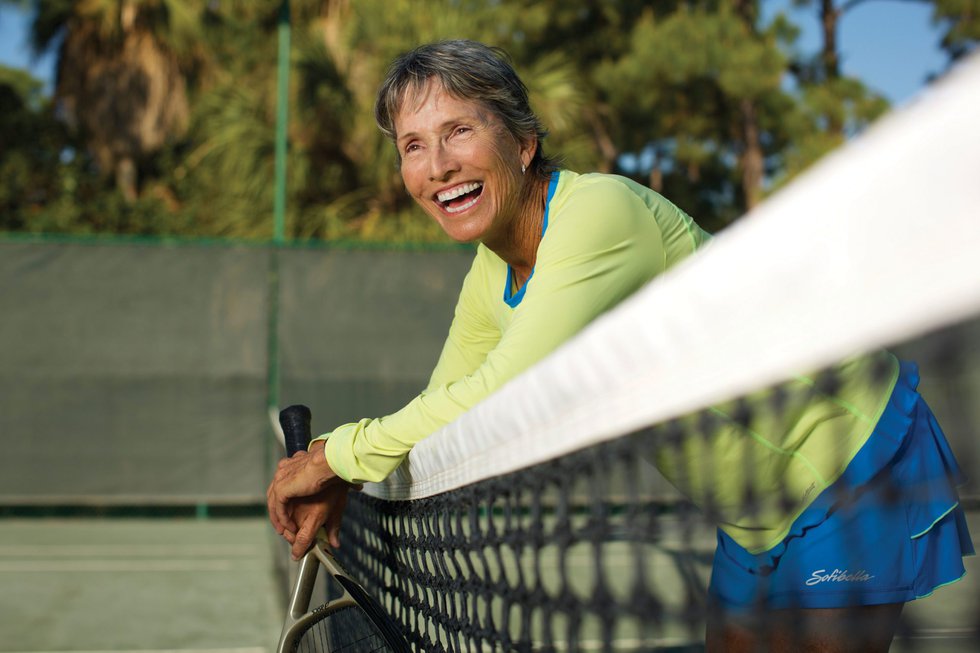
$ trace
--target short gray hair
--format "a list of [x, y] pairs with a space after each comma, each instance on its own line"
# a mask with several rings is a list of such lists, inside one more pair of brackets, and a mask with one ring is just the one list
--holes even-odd
[[498, 116], [511, 134], [520, 141], [525, 142], [532, 136], [537, 136], [538, 145], [530, 166], [532, 172], [543, 176], [560, 167], [557, 160], [544, 156], [541, 145], [548, 132], [530, 107], [527, 88], [510, 63], [508, 55], [501, 49], [468, 40], [448, 40], [423, 45], [399, 57], [392, 63], [378, 93], [375, 108], [375, 119], [382, 132], [391, 140], [396, 140], [394, 120], [404, 101], [408, 91], [421, 90], [431, 78], [437, 78], [447, 92], [458, 99], [478, 102]]

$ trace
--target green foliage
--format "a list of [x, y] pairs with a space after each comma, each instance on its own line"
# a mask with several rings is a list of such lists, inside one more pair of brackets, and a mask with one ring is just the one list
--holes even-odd
[[[287, 232], [289, 238], [446, 243], [441, 230], [415, 207], [402, 187], [394, 149], [377, 130], [373, 118], [374, 94], [390, 60], [420, 43], [443, 38], [471, 38], [505, 48], [528, 86], [534, 107], [551, 132], [543, 147], [574, 169], [615, 171], [651, 184], [714, 230], [739, 217], [756, 193], [777, 187], [882, 113], [887, 104], [856, 79], [826, 77], [819, 57], [794, 51], [798, 28], [784, 14], [760, 25], [756, 0], [735, 2], [663, 0], [433, 0], [422, 5], [414, 0], [290, 0], [292, 39], [290, 67]], [[0, 68], [0, 143], [0, 229], [12, 231], [200, 236], [266, 240], [272, 235], [277, 38], [282, 0], [52, 0], [14, 3], [37, 9], [32, 38], [37, 50], [62, 44], [56, 96], [43, 98], [40, 83], [21, 71]], [[171, 93], [157, 108], [187, 116], [141, 140], [120, 133], [122, 122], [111, 120], [81, 81], [98, 69], [138, 72], [155, 60], [173, 62]], [[975, 0], [935, 0], [935, 17], [949, 27], [945, 42], [952, 57], [976, 44], [978, 19]], [[139, 169], [135, 197], [120, 191], [109, 169], [130, 156], [118, 143], [127, 142]], [[101, 90], [109, 106], [130, 116], [152, 114], [145, 97], [113, 97], [123, 87], [110, 85]], [[126, 61], [124, 44], [138, 38], [145, 59]]]
[[60, 153], [69, 143], [65, 129], [54, 118], [49, 104], [41, 95], [42, 83], [24, 72], [0, 66], [0, 115], [4, 116], [0, 124], [0, 142], [3, 146], [0, 156], [0, 230], [23, 230], [28, 227], [31, 215], [61, 195], [64, 180], [59, 178], [61, 170]]
[[935, 0], [933, 18], [934, 22], [944, 27], [944, 34], [942, 38], [942, 46], [950, 55], [955, 60], [975, 50], [980, 42], [980, 0]]

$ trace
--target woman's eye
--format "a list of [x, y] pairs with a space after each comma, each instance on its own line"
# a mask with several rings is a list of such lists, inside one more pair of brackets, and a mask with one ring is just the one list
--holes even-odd
[[454, 130], [454, 134], [459, 135], [467, 133], [471, 131], [469, 127], [463, 126], [459, 126]]

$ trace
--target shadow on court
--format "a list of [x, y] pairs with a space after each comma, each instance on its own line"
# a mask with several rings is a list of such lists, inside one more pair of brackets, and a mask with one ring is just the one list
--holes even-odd
[[[136, 653], [273, 653], [278, 637], [283, 611], [283, 587], [274, 561], [283, 554], [264, 518], [198, 520], [106, 519], [0, 519], [0, 653]], [[896, 641], [893, 652], [944, 652], [975, 651], [977, 644], [976, 620], [980, 607], [980, 560], [969, 558], [967, 580], [939, 590], [934, 597], [908, 605], [905, 614], [916, 635]], [[699, 642], [661, 642], [669, 651], [702, 651]], [[980, 511], [968, 513], [974, 535], [980, 533]], [[707, 579], [707, 556], [699, 556], [697, 576]]]

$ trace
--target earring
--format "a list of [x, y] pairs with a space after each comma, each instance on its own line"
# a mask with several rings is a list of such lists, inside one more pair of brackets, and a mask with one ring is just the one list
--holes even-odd
[[521, 169], [522, 175], [525, 174], [526, 170], [526, 166], [523, 164], [522, 163]]

